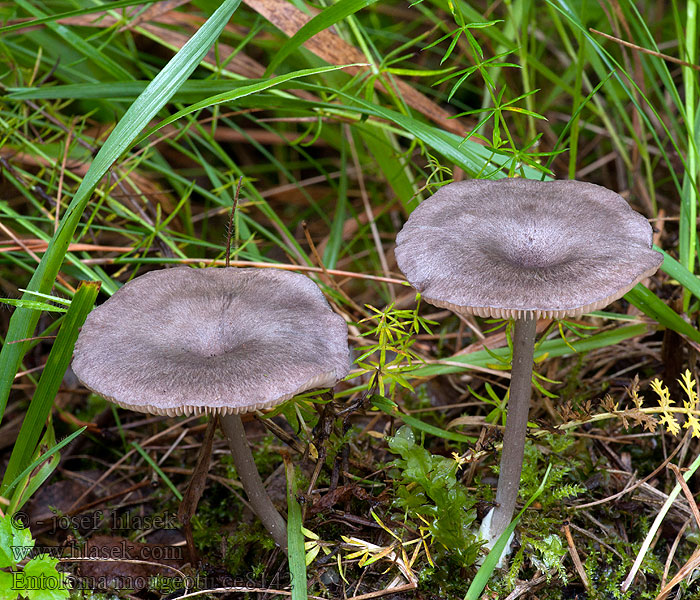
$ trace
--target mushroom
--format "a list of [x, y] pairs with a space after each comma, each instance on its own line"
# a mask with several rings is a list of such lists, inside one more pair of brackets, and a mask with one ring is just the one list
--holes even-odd
[[346, 322], [332, 311], [319, 288], [304, 275], [275, 269], [196, 269], [181, 267], [149, 272], [129, 282], [87, 317], [75, 347], [73, 370], [85, 386], [122, 407], [157, 415], [218, 414], [238, 473], [252, 507], [277, 544], [286, 550], [286, 523], [272, 503], [263, 486], [248, 445], [240, 415], [277, 405], [304, 391], [315, 388], [332, 386], [348, 373], [350, 364]]
[[498, 181], [474, 180], [447, 184], [415, 209], [397, 237], [396, 257], [399, 268], [427, 302], [466, 315], [513, 319], [513, 360], [507, 414], [495, 507], [488, 526], [487, 541], [494, 543], [512, 520], [520, 482], [530, 400], [533, 357], [537, 318], [577, 317], [610, 304], [658, 269], [664, 257], [652, 249], [652, 230], [647, 220], [629, 206], [620, 195], [597, 185], [572, 180], [543, 182], [523, 179], [506, 179]]

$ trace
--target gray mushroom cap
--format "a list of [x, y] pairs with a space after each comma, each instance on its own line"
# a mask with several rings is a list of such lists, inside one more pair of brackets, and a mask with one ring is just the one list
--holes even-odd
[[193, 268], [180, 267], [150, 272], [127, 283], [108, 300], [89, 314], [77, 341], [72, 367], [79, 379], [90, 389], [123, 407], [140, 412], [173, 415], [196, 413], [244, 413], [276, 405], [308, 389], [331, 386], [348, 373], [350, 365], [346, 322], [333, 312], [318, 287], [304, 275], [275, 269]]
[[652, 230], [647, 220], [616, 193], [597, 185], [570, 180], [544, 182], [522, 179], [504, 179], [499, 181], [473, 180], [448, 184], [416, 208], [397, 237], [396, 257], [398, 265], [409, 281], [432, 304], [466, 314], [502, 318], [518, 318], [530, 311], [535, 318], [574, 317], [606, 306], [656, 271], [663, 261], [663, 254], [652, 250]]

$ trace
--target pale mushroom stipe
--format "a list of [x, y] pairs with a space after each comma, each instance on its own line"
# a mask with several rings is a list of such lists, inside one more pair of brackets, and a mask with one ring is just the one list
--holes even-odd
[[87, 317], [75, 347], [73, 370], [85, 386], [122, 407], [141, 412], [164, 415], [218, 414], [238, 473], [252, 507], [278, 545], [286, 550], [286, 523], [268, 497], [254, 462], [239, 415], [279, 404], [309, 389], [332, 386], [349, 372], [350, 361], [345, 320], [333, 312], [317, 285], [305, 276], [275, 269], [196, 269], [181, 267], [149, 272], [129, 282]]
[[399, 268], [427, 302], [462, 314], [514, 320], [513, 339], [513, 360], [507, 414], [496, 499], [487, 534], [488, 542], [494, 542], [512, 521], [520, 483], [530, 399], [533, 358], [537, 319], [575, 317], [607, 306], [657, 270], [664, 257], [652, 249], [652, 229], [647, 220], [632, 209], [623, 197], [603, 187], [578, 181], [538, 181], [522, 179], [505, 179], [497, 181], [475, 180], [447, 184], [415, 209], [397, 237], [396, 257]]

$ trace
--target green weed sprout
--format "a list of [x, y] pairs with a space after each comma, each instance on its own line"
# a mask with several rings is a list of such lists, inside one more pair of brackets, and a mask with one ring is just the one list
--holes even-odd
[[[491, 57], [486, 58], [482, 48], [472, 31], [485, 30], [501, 22], [499, 19], [482, 22], [468, 22], [459, 7], [451, 4], [450, 8], [457, 27], [426, 46], [424, 50], [432, 48], [449, 39], [449, 45], [440, 62], [441, 65], [450, 58], [459, 41], [463, 36], [469, 49], [471, 66], [454, 71], [451, 67], [446, 74], [432, 84], [437, 86], [455, 79], [447, 95], [447, 102], [451, 101], [455, 95], [471, 76], [478, 74], [483, 81], [484, 97], [481, 108], [460, 112], [456, 117], [473, 116], [478, 117], [478, 123], [466, 137], [465, 141], [473, 137], [480, 139], [493, 151], [510, 157], [509, 164], [509, 176], [514, 175], [524, 163], [547, 174], [551, 174], [550, 170], [540, 164], [541, 157], [550, 155], [553, 153], [534, 151], [542, 134], [535, 133], [534, 120], [547, 120], [544, 116], [534, 111], [534, 95], [538, 90], [530, 89], [514, 98], [510, 99], [505, 98], [508, 87], [499, 87], [494, 77], [503, 68], [522, 69], [520, 64], [504, 60], [520, 48], [508, 48]], [[518, 148], [512, 130], [512, 117], [517, 115], [527, 117], [530, 139], [523, 142], [522, 148]], [[490, 122], [491, 140], [482, 133]], [[526, 107], [518, 106], [523, 100]]]
[[[7, 514], [0, 519], [0, 600], [15, 600], [19, 598], [31, 600], [67, 600], [69, 596], [67, 575], [56, 570], [58, 559], [43, 553], [38, 554], [34, 547], [35, 543], [29, 528], [22, 527], [12, 515]], [[22, 567], [21, 563], [28, 558], [30, 558]]]
[[417, 293], [415, 309], [396, 309], [393, 302], [382, 310], [369, 305], [366, 307], [374, 313], [359, 323], [371, 323], [374, 327], [361, 335], [365, 337], [372, 337], [373, 341], [363, 348], [363, 352], [355, 361], [362, 374], [373, 374], [369, 389], [384, 395], [386, 386], [388, 386], [388, 398], [393, 399], [398, 385], [413, 392], [413, 388], [402, 373], [412, 369], [415, 361], [423, 362], [422, 358], [411, 348], [415, 340], [414, 335], [422, 330], [431, 334], [430, 325], [437, 324], [418, 315], [421, 295]]
[[446, 548], [466, 566], [472, 564], [476, 559], [479, 546], [471, 527], [476, 515], [474, 508], [474, 498], [468, 496], [466, 490], [457, 477], [457, 471], [462, 461], [458, 457], [448, 458], [432, 454], [417, 442], [410, 427], [404, 425], [389, 441], [389, 449], [400, 457], [393, 461], [392, 465], [399, 469], [399, 475], [395, 479], [399, 483], [394, 505], [404, 511], [404, 519], [413, 522], [412, 528], [418, 530], [420, 526], [419, 521], [427, 525], [427, 531], [431, 537]]

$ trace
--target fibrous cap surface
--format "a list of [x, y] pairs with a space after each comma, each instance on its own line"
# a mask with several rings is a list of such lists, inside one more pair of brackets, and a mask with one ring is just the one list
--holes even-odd
[[416, 208], [397, 237], [396, 257], [399, 268], [430, 303], [466, 314], [502, 318], [519, 318], [529, 313], [536, 318], [574, 317], [606, 306], [656, 271], [663, 261], [663, 254], [652, 250], [652, 230], [647, 220], [631, 208], [621, 196], [601, 186], [572, 180], [543, 182], [523, 179], [504, 179], [499, 181], [475, 180], [447, 184]]
[[333, 385], [348, 373], [350, 364], [346, 324], [343, 318], [333, 312], [318, 287], [305, 276], [276, 269], [192, 268], [181, 267], [150, 272], [132, 280], [88, 316], [77, 341], [72, 367], [77, 376], [87, 387], [122, 406], [136, 411], [172, 415], [199, 413], [244, 413], [276, 405], [308, 389]]

